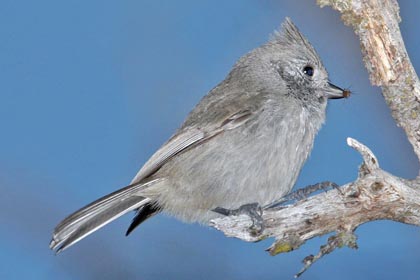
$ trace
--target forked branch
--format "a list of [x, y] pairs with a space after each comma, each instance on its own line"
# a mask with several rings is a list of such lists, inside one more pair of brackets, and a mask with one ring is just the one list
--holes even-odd
[[275, 242], [268, 250], [271, 255], [288, 252], [296, 249], [312, 238], [330, 233], [335, 233], [321, 249], [317, 256], [307, 256], [304, 261], [305, 266], [299, 275], [322, 256], [331, 252], [337, 248], [345, 246], [357, 248], [356, 238], [354, 232], [358, 226], [370, 221], [386, 219], [414, 225], [420, 225], [420, 190], [407, 181], [396, 177], [380, 169], [378, 161], [370, 149], [353, 139], [348, 138], [348, 144], [362, 154], [364, 162], [359, 169], [359, 176], [357, 180], [343, 186], [339, 190], [335, 189], [308, 198], [291, 205], [284, 206], [280, 208], [264, 210], [263, 215], [265, 227], [262, 233], [256, 236], [248, 229], [252, 224], [251, 219], [245, 215], [223, 217], [212, 221], [212, 226], [224, 232], [226, 236], [239, 238], [245, 241], [254, 242], [271, 237], [275, 237]]

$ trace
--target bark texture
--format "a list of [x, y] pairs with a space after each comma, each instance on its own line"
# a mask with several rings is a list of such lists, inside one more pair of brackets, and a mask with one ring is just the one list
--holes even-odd
[[383, 95], [387, 103], [398, 126], [403, 128], [418, 158], [420, 157], [420, 83], [406, 50], [399, 27], [400, 18], [398, 2], [395, 0], [316, 0], [321, 7], [330, 6], [341, 13], [343, 22], [352, 27], [359, 38], [362, 52], [365, 64], [370, 76], [371, 84], [381, 86]]

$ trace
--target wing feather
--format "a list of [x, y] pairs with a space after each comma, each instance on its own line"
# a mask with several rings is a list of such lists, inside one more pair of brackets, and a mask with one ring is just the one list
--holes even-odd
[[175, 155], [181, 151], [205, 138], [205, 133], [202, 131], [196, 128], [192, 129], [186, 130], [179, 134], [175, 135], [155, 153], [145, 164], [136, 175], [130, 184], [136, 183], [152, 174], [157, 170], [167, 161]]
[[130, 184], [134, 184], [149, 176], [155, 172], [166, 162], [174, 156], [190, 147], [201, 143], [211, 138], [224, 131], [233, 129], [243, 124], [254, 114], [249, 110], [242, 110], [240, 111], [228, 116], [220, 125], [206, 131], [198, 128], [186, 128], [178, 132], [161, 147], [145, 164], [136, 175]]

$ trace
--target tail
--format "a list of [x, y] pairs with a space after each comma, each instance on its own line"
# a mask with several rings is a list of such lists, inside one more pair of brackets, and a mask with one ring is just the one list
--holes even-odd
[[58, 253], [69, 247], [95, 231], [130, 211], [137, 209], [150, 202], [149, 198], [143, 197], [138, 195], [139, 191], [152, 184], [158, 180], [152, 180], [152, 181], [133, 184], [105, 196], [93, 202], [72, 214], [59, 223], [54, 230], [53, 237], [50, 243], [50, 248]]

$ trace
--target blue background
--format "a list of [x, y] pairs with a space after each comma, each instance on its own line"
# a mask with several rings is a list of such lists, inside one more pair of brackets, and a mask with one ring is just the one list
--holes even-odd
[[[127, 215], [85, 239], [59, 256], [55, 256], [48, 248], [52, 230], [62, 218], [89, 202], [127, 184], [146, 160], [169, 137], [200, 98], [226, 76], [233, 63], [242, 55], [266, 41], [270, 33], [279, 26], [286, 16], [290, 16], [317, 49], [334, 83], [351, 89], [354, 93], [350, 99], [331, 102], [326, 123], [316, 140], [312, 155], [301, 174], [297, 187], [328, 180], [343, 184], [355, 179], [362, 158], [346, 144], [346, 137], [353, 137], [368, 145], [376, 154], [383, 169], [405, 178], [413, 178], [418, 174], [419, 164], [403, 132], [395, 124], [378, 88], [370, 85], [362, 60], [358, 40], [351, 29], [343, 25], [337, 13], [329, 8], [320, 9], [313, 1], [236, 0], [226, 1], [112, 1], [104, 0], [80, 1], [25, 1], [1, 0], [0, 8], [0, 279], [258, 279], [290, 279], [301, 267], [301, 260], [307, 255], [316, 253], [327, 237], [313, 239], [297, 251], [271, 258], [264, 250], [273, 240], [252, 244], [225, 237], [220, 232], [203, 226], [186, 224], [162, 215], [148, 221], [127, 238], [123, 235], [133, 215]], [[324, 258], [303, 275], [301, 279], [415, 279], [420, 271], [420, 230], [415, 227], [381, 220], [361, 226], [357, 231], [360, 250], [341, 249]], [[418, 26], [419, 1], [401, 1], [402, 32], [414, 66], [420, 68], [420, 32]]]

